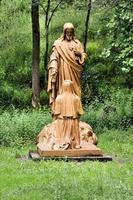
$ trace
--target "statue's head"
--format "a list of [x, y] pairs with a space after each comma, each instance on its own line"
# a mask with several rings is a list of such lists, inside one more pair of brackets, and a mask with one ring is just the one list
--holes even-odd
[[65, 92], [74, 93], [73, 82], [70, 80], [64, 80], [64, 81], [62, 85], [62, 92]]
[[74, 39], [74, 34], [75, 36], [74, 31], [74, 27], [72, 23], [65, 23], [63, 29], [64, 32], [63, 37], [65, 39], [68, 41], [70, 41]]

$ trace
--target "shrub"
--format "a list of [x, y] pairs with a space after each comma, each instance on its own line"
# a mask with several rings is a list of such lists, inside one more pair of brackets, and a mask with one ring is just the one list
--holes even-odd
[[117, 89], [109, 90], [110, 94], [109, 94], [107, 99], [107, 95], [103, 100], [99, 100], [97, 97], [89, 106], [87, 106], [85, 115], [83, 117], [82, 115], [82, 120], [87, 122], [94, 127], [94, 131], [95, 129], [97, 133], [99, 133], [103, 132], [104, 129], [128, 129], [133, 123], [133, 115], [132, 111], [133, 103], [133, 92], [128, 89], [126, 89], [120, 90], [119, 88]]
[[51, 118], [49, 112], [44, 108], [41, 110], [22, 110], [22, 111], [14, 109], [9, 111], [5, 111], [1, 114], [0, 123], [1, 127], [0, 132], [0, 145], [11, 146], [16, 145], [20, 146], [26, 143], [33, 142], [35, 142], [35, 139], [37, 135], [41, 130], [42, 127], [51, 121]]
[[[133, 92], [128, 90], [122, 90], [118, 89], [115, 91], [113, 90], [110, 94], [109, 98], [106, 98], [104, 101], [100, 101], [97, 97], [89, 106], [85, 107], [85, 114], [81, 118], [81, 120], [86, 122], [90, 124], [93, 128], [96, 134], [101, 134], [106, 130], [115, 129], [126, 130], [132, 125], [133, 121], [132, 109], [133, 105]], [[34, 143], [37, 135], [41, 130], [43, 126], [51, 122], [51, 117], [49, 108], [44, 107], [37, 110], [24, 110], [14, 109], [3, 111], [1, 110], [0, 124], [1, 128], [0, 131], [0, 145], [12, 146], [15, 145], [21, 146], [22, 145], [30, 142]]]

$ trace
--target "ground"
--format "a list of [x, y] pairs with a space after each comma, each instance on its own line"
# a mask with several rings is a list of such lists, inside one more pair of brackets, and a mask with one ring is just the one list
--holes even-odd
[[133, 198], [133, 177], [132, 146], [132, 139], [131, 130], [127, 131], [121, 131], [115, 130], [113, 131], [107, 131], [102, 134], [98, 136], [99, 140], [99, 147], [103, 149], [105, 153], [112, 155], [114, 160], [106, 163], [85, 161], [86, 162], [75, 162], [53, 161], [40, 161], [36, 162], [31, 160], [22, 160], [16, 159], [21, 156], [28, 154], [29, 149], [34, 149], [37, 147], [34, 145], [27, 145], [20, 148], [12, 147], [1, 147], [0, 150], [0, 192], [1, 200], [61, 200], [120, 200], [132, 200]]

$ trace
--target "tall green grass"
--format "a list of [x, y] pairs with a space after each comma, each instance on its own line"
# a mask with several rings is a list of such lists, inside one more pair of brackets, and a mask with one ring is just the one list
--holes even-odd
[[121, 90], [118, 88], [114, 89], [114, 87], [112, 90], [108, 87], [101, 90], [101, 96], [95, 99], [88, 107], [88, 104], [85, 111], [85, 115], [82, 116], [81, 119], [91, 124], [98, 133], [102, 133], [104, 129], [128, 129], [133, 123], [133, 114], [132, 110], [133, 104], [133, 93], [131, 90], [125, 89]]
[[35, 143], [35, 140], [37, 135], [40, 131], [43, 126], [47, 124], [51, 121], [51, 117], [49, 112], [45, 109], [41, 110], [21, 110], [23, 111], [15, 110], [14, 109], [11, 111], [4, 111], [1, 116], [0, 119], [0, 127], [1, 125], [0, 132], [0, 143], [1, 145], [12, 146], [20, 146], [26, 143]]

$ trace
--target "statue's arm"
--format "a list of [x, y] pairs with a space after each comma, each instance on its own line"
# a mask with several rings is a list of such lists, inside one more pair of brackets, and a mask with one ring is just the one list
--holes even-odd
[[77, 57], [77, 62], [82, 65], [84, 64], [86, 57], [86, 52], [85, 54], [84, 49], [81, 43], [77, 40], [78, 46], [76, 52], [75, 50], [76, 59]]
[[56, 82], [56, 78], [57, 76], [58, 70], [59, 56], [57, 51], [55, 47], [53, 47], [52, 53], [50, 57], [49, 66], [49, 73], [50, 77], [49, 77], [51, 81], [52, 82]]
[[53, 45], [52, 53], [50, 57], [49, 65], [48, 70], [48, 85], [47, 90], [49, 93], [49, 99], [51, 105], [54, 101], [56, 97], [56, 85], [58, 70], [59, 57], [58, 53]]

